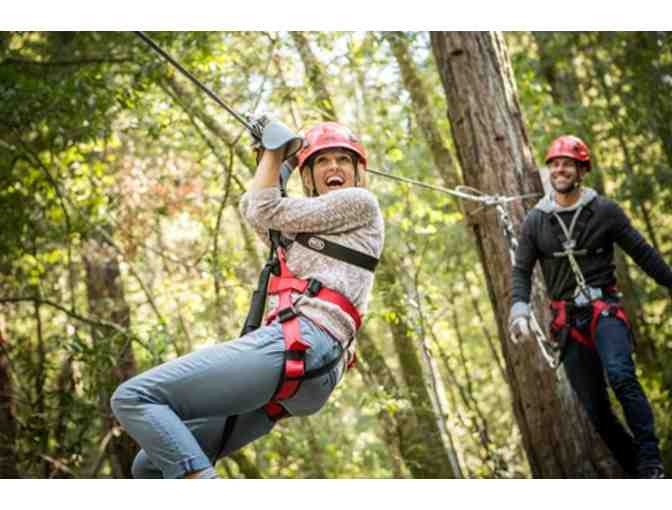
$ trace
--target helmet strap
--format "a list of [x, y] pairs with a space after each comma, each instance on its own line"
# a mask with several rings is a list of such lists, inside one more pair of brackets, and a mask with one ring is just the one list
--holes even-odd
[[[312, 187], [310, 195], [311, 197], [318, 196], [317, 188], [314, 176], [314, 172], [313, 170], [315, 155], [311, 155], [305, 163], [303, 168], [308, 167], [308, 171], [310, 172], [310, 178], [312, 185]], [[303, 173], [302, 176], [303, 179]]]
[[359, 173], [358, 168], [359, 158], [357, 154], [356, 155], [353, 151], [349, 151], [351, 152], [351, 157], [354, 170], [354, 182], [356, 187], [359, 187]]

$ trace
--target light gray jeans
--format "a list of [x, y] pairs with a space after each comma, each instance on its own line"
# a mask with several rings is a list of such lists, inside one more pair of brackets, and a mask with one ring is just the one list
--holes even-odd
[[[134, 462], [132, 475], [136, 478], [180, 478], [191, 472], [212, 469], [216, 461], [271, 431], [275, 423], [267, 417], [262, 407], [269, 401], [275, 392], [284, 369], [284, 341], [280, 323], [276, 322], [237, 339], [202, 349], [155, 367], [125, 382], [117, 388], [111, 399], [112, 410], [121, 424], [142, 448]], [[303, 382], [295, 396], [282, 403], [293, 416], [308, 416], [322, 408], [343, 374], [343, 363], [337, 363], [333, 369], [323, 375]], [[303, 340], [310, 345], [305, 358], [306, 371], [319, 368], [342, 354], [341, 344], [328, 333], [306, 318], [300, 317], [300, 324]], [[222, 441], [227, 419], [234, 415], [239, 416], [228, 442], [223, 446]]]

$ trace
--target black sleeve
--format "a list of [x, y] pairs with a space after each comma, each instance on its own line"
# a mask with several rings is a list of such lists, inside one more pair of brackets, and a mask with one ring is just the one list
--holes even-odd
[[538, 258], [538, 253], [533, 235], [534, 229], [535, 219], [538, 213], [533, 210], [527, 216], [522, 225], [520, 234], [518, 240], [518, 247], [515, 254], [515, 259], [512, 270], [512, 303], [522, 302], [529, 303], [530, 299], [531, 282], [534, 266]]
[[665, 262], [660, 255], [642, 236], [638, 230], [634, 228], [625, 213], [619, 205], [612, 201], [609, 201], [609, 217], [613, 222], [611, 229], [612, 238], [634, 261], [639, 266], [652, 278], [659, 284], [664, 286], [672, 290], [672, 269]]

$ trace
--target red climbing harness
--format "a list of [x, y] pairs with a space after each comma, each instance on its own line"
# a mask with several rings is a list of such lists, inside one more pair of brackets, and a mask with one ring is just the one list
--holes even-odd
[[[629, 322], [625, 311], [621, 302], [608, 302], [603, 299], [598, 299], [593, 301], [588, 306], [592, 306], [590, 325], [588, 332], [578, 329], [573, 323], [572, 317], [577, 308], [571, 301], [561, 300], [555, 300], [551, 301], [551, 307], [553, 314], [553, 319], [551, 325], [551, 332], [557, 337], [562, 336], [562, 333], [567, 327], [569, 336], [575, 340], [595, 350], [594, 340], [599, 319], [603, 316], [610, 316], [615, 317], [621, 320], [629, 327]], [[607, 292], [611, 294], [617, 291], [614, 289], [607, 289]]]
[[276, 308], [271, 311], [265, 320], [269, 323], [277, 318], [281, 322], [286, 350], [284, 372], [277, 389], [270, 402], [263, 407], [268, 415], [272, 420], [277, 420], [288, 415], [283, 406], [278, 403], [296, 394], [302, 381], [310, 378], [305, 370], [305, 351], [310, 347], [302, 340], [298, 317], [299, 316], [293, 305], [292, 294], [297, 293], [320, 299], [334, 304], [340, 307], [353, 321], [357, 330], [361, 327], [361, 315], [354, 305], [344, 296], [338, 292], [322, 286], [320, 282], [314, 279], [299, 279], [287, 267], [285, 252], [284, 248], [278, 246], [277, 250], [280, 272], [278, 276], [271, 276], [268, 289], [269, 294], [278, 296], [278, 302]]

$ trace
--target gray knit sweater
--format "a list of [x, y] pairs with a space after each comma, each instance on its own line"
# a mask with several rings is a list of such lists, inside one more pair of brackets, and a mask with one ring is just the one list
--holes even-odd
[[[291, 239], [298, 233], [312, 233], [331, 241], [378, 258], [382, 253], [384, 238], [384, 220], [377, 200], [371, 192], [362, 188], [349, 188], [330, 192], [318, 197], [282, 197], [278, 187], [246, 192], [241, 198], [240, 211], [265, 243], [269, 244], [268, 229], [278, 230]], [[294, 242], [287, 251], [287, 267], [299, 278], [316, 278], [326, 287], [338, 291], [349, 299], [363, 316], [367, 310], [369, 294], [373, 285], [373, 273], [308, 249]], [[355, 326], [351, 318], [336, 305], [314, 298], [297, 294], [294, 305], [297, 310], [331, 333], [336, 338], [345, 345], [353, 338], [350, 352], [354, 352]], [[272, 300], [269, 306], [275, 306]]]

